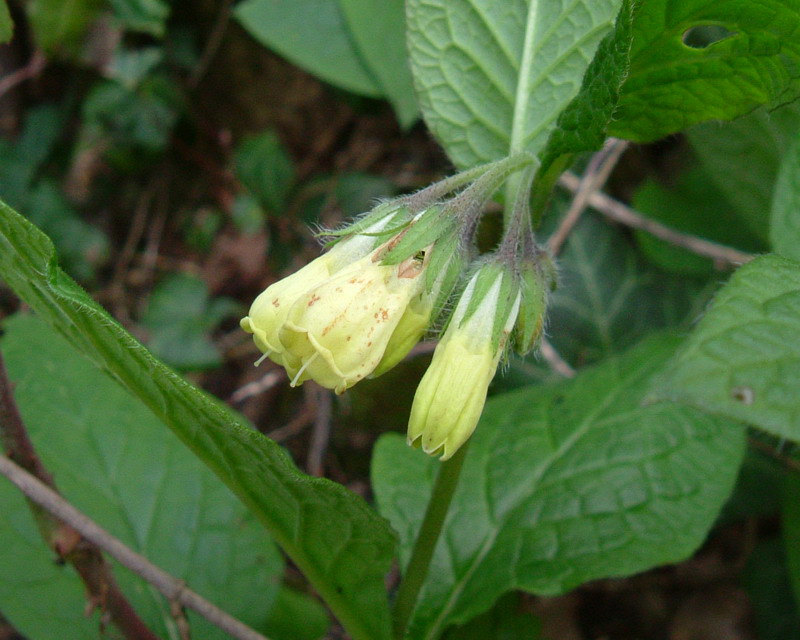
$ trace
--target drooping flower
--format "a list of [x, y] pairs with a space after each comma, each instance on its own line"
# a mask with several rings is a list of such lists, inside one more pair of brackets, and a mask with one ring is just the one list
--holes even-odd
[[397, 265], [382, 265], [377, 251], [344, 268], [320, 284], [306, 290], [293, 304], [279, 332], [279, 338], [287, 353], [296, 360], [286, 365], [294, 386], [309, 378], [340, 393], [372, 373], [378, 367], [395, 332], [412, 300], [422, 293], [424, 260], [411, 258]]
[[441, 460], [447, 460], [462, 446], [474, 431], [483, 409], [488, 389], [517, 318], [520, 304], [520, 293], [511, 274], [500, 264], [490, 263], [480, 268], [471, 278], [459, 302], [442, 339], [437, 346], [430, 366], [420, 382], [413, 402], [408, 429], [408, 444], [419, 446], [428, 454], [441, 455]]

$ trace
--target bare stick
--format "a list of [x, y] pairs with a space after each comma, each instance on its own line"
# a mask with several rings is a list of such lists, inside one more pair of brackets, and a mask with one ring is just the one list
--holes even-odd
[[274, 369], [269, 371], [259, 379], [248, 383], [237, 389], [230, 395], [229, 402], [232, 404], [237, 404], [252, 397], [270, 389], [280, 382], [285, 380], [285, 373], [283, 369]]
[[541, 345], [540, 349], [542, 356], [548, 363], [553, 370], [563, 376], [569, 378], [576, 376], [576, 371], [567, 363], [548, 340], [544, 336], [541, 340]]
[[[754, 255], [691, 235], [677, 231], [658, 222], [646, 217], [620, 202], [601, 192], [594, 192], [588, 198], [589, 205], [610, 219], [630, 227], [642, 230], [651, 234], [658, 238], [677, 246], [684, 248], [698, 255], [705, 256], [723, 264], [738, 265], [746, 263], [753, 259]], [[567, 172], [560, 177], [559, 184], [573, 193], [577, 192], [580, 187], [580, 178], [574, 174]]]
[[[44, 511], [36, 503], [30, 503], [42, 536], [50, 547], [63, 559], [71, 563], [83, 581], [89, 595], [91, 605], [108, 612], [113, 623], [121, 632], [124, 637], [130, 640], [158, 640], [144, 623], [118, 587], [111, 568], [98, 548], [82, 539], [78, 531]], [[20, 469], [56, 495], [55, 484], [51, 475], [43, 465], [34, 448], [16, 404], [11, 383], [8, 378], [1, 353], [0, 354], [0, 435], [7, 454], [20, 463]]]
[[35, 477], [4, 456], [0, 456], [0, 473], [8, 478], [28, 498], [57, 518], [69, 524], [84, 537], [112, 556], [119, 562], [154, 586], [168, 599], [192, 609], [238, 640], [267, 640], [267, 638], [223, 611], [187, 587], [184, 582], [167, 573], [125, 545], [118, 539], [107, 532]]
[[592, 157], [583, 176], [580, 180], [570, 207], [564, 216], [558, 228], [548, 241], [549, 250], [554, 256], [558, 254], [569, 234], [577, 223], [587, 206], [592, 194], [602, 189], [620, 158], [628, 146], [628, 142], [614, 138], [609, 138], [604, 147]]
[[47, 63], [47, 60], [42, 52], [37, 50], [33, 54], [28, 63], [22, 67], [0, 79], [0, 97], [18, 85], [27, 80], [35, 77], [43, 70]]

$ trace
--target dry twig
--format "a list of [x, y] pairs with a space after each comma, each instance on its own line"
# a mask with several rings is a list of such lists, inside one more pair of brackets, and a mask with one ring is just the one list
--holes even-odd
[[[607, 217], [615, 221], [630, 227], [642, 230], [672, 244], [686, 249], [696, 254], [710, 258], [720, 263], [732, 265], [739, 265], [751, 261], [755, 256], [741, 251], [688, 234], [677, 231], [658, 222], [646, 217], [620, 202], [601, 192], [594, 192], [588, 196], [588, 204]], [[560, 177], [559, 184], [571, 192], [575, 193], [580, 189], [581, 179], [573, 173], [567, 172]]]
[[587, 207], [590, 197], [604, 186], [617, 163], [628, 146], [628, 142], [614, 138], [609, 138], [604, 147], [592, 157], [583, 176], [574, 192], [574, 197], [558, 228], [548, 240], [548, 247], [553, 256], [557, 255], [572, 230]]
[[43, 53], [37, 50], [33, 54], [27, 64], [13, 72], [0, 79], [0, 97], [9, 91], [26, 80], [31, 79], [40, 74], [47, 64], [47, 60]]

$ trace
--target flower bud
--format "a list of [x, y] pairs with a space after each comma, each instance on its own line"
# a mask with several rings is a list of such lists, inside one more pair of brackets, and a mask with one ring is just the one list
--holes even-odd
[[555, 282], [555, 270], [551, 260], [546, 254], [541, 253], [536, 261], [525, 261], [520, 266], [520, 274], [521, 302], [518, 321], [514, 329], [514, 343], [515, 351], [523, 356], [534, 348], [543, 330], [544, 320], [549, 293]]
[[[259, 295], [252, 304], [247, 316], [240, 321], [241, 328], [247, 332], [253, 334], [255, 344], [263, 353], [277, 364], [286, 367], [290, 374], [297, 371], [301, 365], [300, 361], [287, 352], [280, 340], [279, 333], [288, 316], [289, 311], [296, 300], [302, 296], [305, 291], [316, 286], [347, 265], [365, 256], [374, 248], [375, 238], [367, 235], [354, 235], [341, 240], [329, 250], [293, 274], [274, 283]], [[391, 218], [385, 216], [367, 230], [374, 233], [379, 231], [390, 222]]]
[[295, 300], [279, 332], [279, 338], [287, 353], [302, 363], [297, 371], [287, 369], [293, 377], [292, 384], [297, 385], [308, 379], [313, 379], [321, 385], [340, 393], [373, 372], [381, 362], [391, 339], [402, 319], [411, 300], [421, 293], [423, 265], [421, 260], [411, 258], [397, 265], [382, 265], [377, 251], [338, 271], [325, 281], [305, 291]]
[[444, 336], [437, 346], [430, 366], [420, 382], [412, 406], [408, 430], [408, 442], [432, 455], [441, 454], [442, 461], [450, 458], [468, 439], [477, 425], [485, 403], [489, 385], [493, 377], [518, 314], [521, 297], [511, 277], [502, 266], [495, 263], [486, 265], [473, 275], [459, 302]]

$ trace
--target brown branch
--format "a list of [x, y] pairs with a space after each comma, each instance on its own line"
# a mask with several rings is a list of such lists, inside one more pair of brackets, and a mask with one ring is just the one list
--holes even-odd
[[28, 63], [24, 66], [0, 79], [0, 97], [9, 91], [26, 80], [31, 79], [39, 75], [46, 65], [47, 60], [43, 53], [37, 50], [33, 54]]
[[590, 197], [604, 186], [617, 163], [628, 146], [628, 142], [613, 138], [609, 138], [603, 148], [593, 155], [574, 193], [574, 198], [557, 229], [548, 241], [548, 247], [552, 255], [557, 255], [565, 241], [587, 207]]
[[[97, 547], [82, 540], [79, 531], [44, 511], [34, 502], [31, 506], [43, 537], [50, 547], [63, 559], [71, 563], [84, 582], [92, 606], [98, 606], [109, 613], [112, 622], [129, 640], [158, 640], [156, 635], [144, 624], [119, 588], [110, 567]], [[2, 458], [58, 497], [52, 476], [43, 465], [32, 444], [13, 396], [13, 387], [7, 375], [3, 359], [0, 353], [0, 432], [8, 458]], [[19, 462], [18, 467], [12, 460]]]
[[544, 336], [541, 340], [540, 352], [545, 360], [555, 372], [565, 377], [570, 378], [574, 377], [576, 373], [575, 369], [568, 364], [556, 350], [553, 346]]
[[[184, 582], [167, 573], [125, 545], [98, 525], [38, 479], [5, 456], [0, 456], [0, 473], [8, 478], [27, 497], [56, 518], [67, 523], [88, 540], [113, 557], [119, 562], [154, 586], [169, 600], [192, 609], [238, 640], [268, 640], [264, 636], [223, 611], [187, 587]], [[155, 636], [150, 635], [126, 636], [139, 639]]]
[[[707, 257], [724, 264], [735, 265], [743, 264], [753, 259], [754, 255], [675, 230], [654, 220], [648, 218], [620, 202], [601, 192], [594, 192], [588, 198], [589, 205], [610, 219], [630, 227], [642, 230], [673, 245], [681, 247], [701, 256]], [[574, 174], [567, 172], [561, 176], [559, 182], [561, 186], [574, 193], [579, 190], [581, 181], [579, 177]]]

